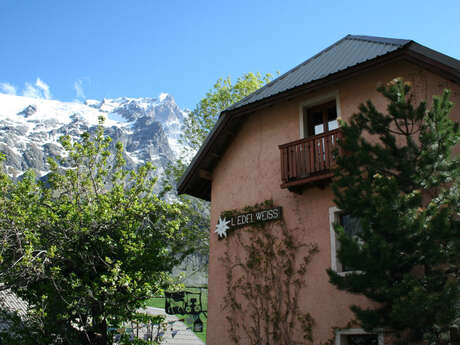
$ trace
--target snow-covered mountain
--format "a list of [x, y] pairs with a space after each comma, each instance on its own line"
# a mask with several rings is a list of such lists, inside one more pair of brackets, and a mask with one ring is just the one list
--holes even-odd
[[178, 107], [171, 95], [163, 94], [156, 98], [127, 98], [105, 99], [101, 101], [93, 100], [87, 100], [85, 104], [76, 102], [65, 102], [19, 96], [0, 94], [0, 151], [6, 155], [5, 166], [9, 175], [16, 178], [20, 177], [27, 169], [34, 169], [39, 177], [48, 174], [47, 156], [63, 155], [63, 150], [58, 141], [59, 137], [68, 134], [76, 139], [83, 131], [91, 131], [98, 123], [98, 118], [102, 115], [105, 119], [104, 125], [106, 134], [111, 136], [114, 142], [122, 142], [125, 148], [128, 167], [133, 168], [142, 163], [150, 160], [157, 168], [157, 174], [161, 175], [166, 164], [176, 156], [180, 149], [178, 141], [182, 124], [187, 112]]

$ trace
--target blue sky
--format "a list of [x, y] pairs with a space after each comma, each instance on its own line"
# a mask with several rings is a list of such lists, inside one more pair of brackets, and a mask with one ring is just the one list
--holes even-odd
[[170, 0], [166, 1], [142, 0], [81, 0], [75, 1], [53, 0], [0, 0], [0, 87], [6, 91], [70, 101], [75, 100], [111, 98], [123, 96], [136, 97], [154, 97], [163, 92], [171, 93], [181, 107], [193, 108], [219, 77], [231, 76], [235, 78], [246, 72], [283, 73], [349, 33], [411, 39], [456, 58], [460, 58], [460, 26], [458, 16], [460, 12], [460, 1], [331, 1], [327, 0], [281, 1], [233, 1]]

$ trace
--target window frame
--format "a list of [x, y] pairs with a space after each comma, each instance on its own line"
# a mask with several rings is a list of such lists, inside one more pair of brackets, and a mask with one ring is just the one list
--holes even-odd
[[327, 103], [335, 101], [337, 118], [341, 118], [341, 112], [340, 99], [338, 90], [334, 90], [334, 91], [317, 96], [304, 101], [299, 104], [299, 134], [301, 139], [307, 138], [309, 136], [305, 132], [305, 123], [306, 111], [317, 106], [320, 106]]
[[[332, 130], [329, 127], [328, 111], [335, 108], [336, 116], [337, 120], [337, 109], [335, 100], [333, 100], [310, 107], [304, 107], [304, 126], [307, 128], [304, 128], [304, 133], [306, 132], [307, 137], [312, 137], [318, 135], [324, 134]], [[321, 124], [323, 127], [323, 132], [315, 134], [315, 125], [311, 123], [312, 121], [313, 113], [317, 113], [321, 115]]]
[[343, 267], [339, 260], [337, 256], [337, 250], [339, 245], [334, 228], [334, 224], [339, 221], [339, 216], [344, 212], [336, 206], [329, 207], [329, 220], [330, 236], [331, 258], [331, 269], [341, 276], [344, 276], [348, 274], [354, 273], [358, 273], [362, 272], [358, 270], [346, 271], [342, 271]]
[[373, 332], [367, 332], [360, 328], [352, 328], [348, 329], [345, 329], [336, 331], [335, 335], [335, 345], [349, 345], [342, 341], [343, 337], [345, 337], [349, 335], [364, 335], [373, 334], [377, 335], [378, 339], [378, 345], [384, 345], [384, 337], [383, 332], [379, 331]]

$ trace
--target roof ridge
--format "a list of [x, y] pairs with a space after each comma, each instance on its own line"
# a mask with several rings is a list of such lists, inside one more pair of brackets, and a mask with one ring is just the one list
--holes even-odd
[[352, 35], [350, 34], [346, 37], [353, 40], [358, 40], [362, 41], [375, 43], [386, 44], [397, 46], [402, 46], [412, 42], [412, 40], [404, 39], [391, 38], [387, 37], [378, 36], [356, 35]]

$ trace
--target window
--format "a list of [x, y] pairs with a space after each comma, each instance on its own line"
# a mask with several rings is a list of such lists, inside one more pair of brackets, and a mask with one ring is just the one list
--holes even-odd
[[337, 119], [341, 116], [339, 90], [335, 90], [330, 92], [316, 95], [307, 99], [299, 104], [299, 119], [300, 123], [299, 130], [300, 138], [305, 138], [321, 134], [339, 128]]
[[336, 207], [331, 207], [329, 210], [330, 236], [331, 244], [331, 268], [335, 271], [340, 273], [344, 273], [353, 271], [353, 269], [349, 267], [344, 266], [338, 259], [337, 254], [339, 247], [339, 243], [336, 237], [334, 229], [334, 224], [338, 223], [342, 225], [346, 234], [352, 237], [356, 236], [361, 230], [361, 225], [359, 219], [353, 217], [342, 212]]
[[337, 332], [336, 336], [336, 340], [335, 344], [338, 345], [383, 345], [384, 343], [383, 338], [383, 334], [378, 334], [368, 333], [361, 329], [348, 329], [342, 330]]
[[[359, 232], [361, 232], [361, 225], [359, 219], [343, 213], [339, 213], [338, 216], [336, 220], [344, 229], [345, 234], [351, 237], [356, 237]], [[352, 271], [352, 268], [351, 268], [339, 263], [340, 266], [341, 264], [341, 272], [345, 272]], [[338, 249], [338, 246], [335, 248]]]
[[303, 122], [304, 126], [304, 133], [305, 137], [315, 136], [338, 128], [337, 113], [337, 109], [335, 100], [330, 102], [304, 109], [304, 118]]
[[350, 335], [346, 336], [347, 338], [347, 345], [378, 345], [378, 340], [377, 335], [371, 334], [362, 334], [360, 335]]

